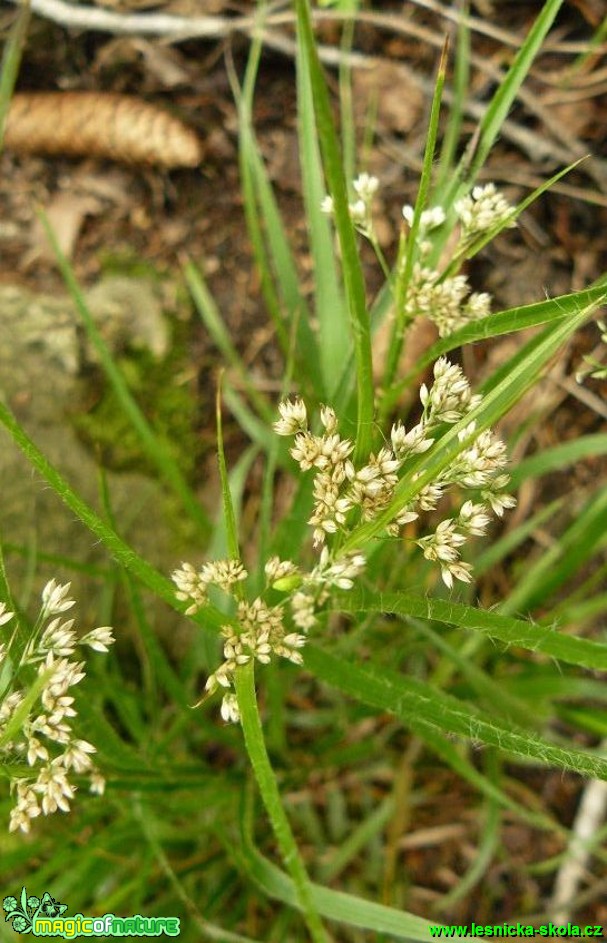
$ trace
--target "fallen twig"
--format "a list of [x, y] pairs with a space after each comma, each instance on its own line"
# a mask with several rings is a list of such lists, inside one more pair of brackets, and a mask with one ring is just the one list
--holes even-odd
[[[552, 898], [548, 907], [553, 922], [563, 925], [567, 923], [575, 911], [580, 885], [584, 879], [591, 854], [590, 845], [604, 822], [607, 806], [607, 782], [600, 780], [592, 780], [585, 785], [573, 826], [571, 838], [566, 856], [556, 876]], [[604, 750], [607, 746], [607, 740], [602, 745]]]

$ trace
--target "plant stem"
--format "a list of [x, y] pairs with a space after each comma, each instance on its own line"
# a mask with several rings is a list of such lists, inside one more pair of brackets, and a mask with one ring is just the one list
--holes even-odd
[[275, 776], [267, 752], [256, 697], [254, 678], [254, 663], [252, 661], [236, 670], [235, 684], [245, 743], [262, 799], [270, 820], [285, 865], [294, 883], [300, 907], [312, 939], [316, 943], [330, 943], [330, 939], [312, 902], [311, 884], [284, 809]]

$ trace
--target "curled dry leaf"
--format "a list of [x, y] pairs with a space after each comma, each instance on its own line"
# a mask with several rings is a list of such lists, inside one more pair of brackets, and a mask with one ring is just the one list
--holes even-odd
[[90, 92], [18, 93], [12, 99], [6, 123], [4, 142], [6, 147], [18, 153], [100, 157], [132, 164], [160, 165], [164, 167], [197, 166], [202, 160], [202, 144], [194, 131], [159, 107], [132, 96]]

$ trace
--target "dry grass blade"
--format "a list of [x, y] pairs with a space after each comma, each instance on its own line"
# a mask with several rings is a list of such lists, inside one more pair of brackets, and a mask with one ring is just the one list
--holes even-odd
[[64, 92], [60, 93], [21, 93], [14, 96], [10, 106], [5, 132], [5, 148], [21, 153], [39, 153], [53, 155], [101, 157], [132, 164], [150, 164], [166, 167], [197, 166], [202, 158], [202, 144], [194, 131], [159, 107], [131, 96], [90, 92]]

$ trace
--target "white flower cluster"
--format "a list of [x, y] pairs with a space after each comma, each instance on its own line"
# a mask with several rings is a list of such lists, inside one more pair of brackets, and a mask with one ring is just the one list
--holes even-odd
[[216, 585], [226, 593], [232, 596], [236, 584], [246, 579], [248, 575], [242, 564], [236, 559], [215, 561], [203, 564], [197, 571], [191, 563], [183, 563], [181, 567], [173, 572], [172, 579], [178, 589], [177, 598], [182, 601], [189, 601], [190, 605], [185, 611], [186, 615], [191, 615], [208, 604], [208, 589], [210, 585]]
[[[373, 200], [379, 186], [379, 179], [366, 173], [361, 173], [352, 183], [356, 199], [349, 203], [350, 216], [357, 230], [363, 235], [370, 239], [374, 239], [374, 232], [371, 208]], [[321, 204], [322, 211], [331, 217], [334, 213], [334, 198], [327, 194]]]
[[438, 271], [423, 267], [419, 263], [415, 263], [406, 294], [405, 309], [409, 320], [419, 316], [425, 316], [434, 322], [441, 337], [447, 336], [466, 324], [487, 316], [490, 312], [491, 296], [487, 293], [471, 293], [467, 277], [463, 274], [443, 279]]
[[[441, 337], [447, 336], [466, 324], [486, 317], [490, 312], [491, 296], [487, 293], [471, 293], [467, 277], [463, 275], [445, 277], [442, 273], [423, 265], [433, 247], [431, 233], [445, 223], [447, 217], [444, 207], [434, 206], [421, 212], [416, 242], [418, 256], [405, 294], [404, 307], [407, 325], [414, 317], [425, 316], [435, 323]], [[494, 229], [516, 226], [515, 211], [493, 184], [474, 187], [470, 194], [456, 201], [454, 208], [460, 224], [460, 238], [452, 253], [454, 258], [465, 258], [465, 251], [476, 238]], [[350, 215], [358, 231], [377, 245], [372, 215], [372, 203], [379, 186], [378, 178], [362, 173], [352, 183], [357, 198], [349, 204]], [[414, 208], [408, 204], [402, 207], [403, 218], [411, 229], [414, 219]], [[334, 211], [334, 202], [332, 196], [326, 196], [321, 205], [322, 210], [331, 216]]]
[[[446, 221], [446, 215], [444, 209], [439, 206], [425, 210], [421, 213], [417, 239], [417, 244], [421, 257], [424, 258], [430, 251], [432, 247], [432, 241], [427, 237], [433, 230], [438, 228]], [[409, 205], [404, 205], [401, 212], [410, 229], [413, 225], [414, 217], [414, 208]]]
[[[347, 535], [360, 521], [371, 521], [388, 507], [411, 457], [425, 453], [435, 442], [433, 433], [441, 423], [455, 424], [479, 406], [482, 397], [473, 394], [461, 368], [441, 357], [434, 365], [434, 385], [421, 387], [420, 394], [423, 412], [419, 423], [407, 431], [399, 421], [391, 429], [391, 448], [385, 447], [370, 455], [366, 464], [357, 470], [351, 460], [352, 442], [339, 436], [337, 418], [330, 407], [322, 407], [320, 419], [325, 431], [321, 436], [309, 431], [306, 407], [301, 399], [287, 400], [279, 404], [280, 418], [274, 427], [278, 434], [295, 436], [291, 454], [302, 470], [315, 469], [313, 514], [308, 522], [312, 525], [315, 545], [325, 544], [327, 536], [340, 532]], [[445, 492], [455, 487], [480, 491], [480, 502], [465, 501], [457, 518], [441, 522], [435, 533], [417, 541], [427, 559], [438, 562], [445, 585], [452, 587], [454, 579], [471, 581], [471, 569], [460, 560], [460, 549], [469, 535], [483, 534], [489, 522], [489, 508], [499, 515], [516, 501], [502, 492], [509, 479], [503, 472], [507, 459], [505, 445], [488, 430], [477, 434], [472, 421], [459, 436], [466, 446], [447, 468], [442, 470], [434, 481], [424, 486], [409, 504], [396, 513], [386, 530], [392, 536], [398, 535], [403, 526], [417, 519], [420, 511], [435, 511]]]
[[[206, 563], [197, 571], [191, 564], [185, 563], [171, 575], [180, 600], [192, 602], [186, 612], [193, 613], [208, 602], [208, 589], [213, 583], [238, 601], [235, 621], [222, 627], [224, 663], [207, 679], [205, 690], [209, 696], [221, 687], [224, 691], [220, 714], [226, 722], [238, 722], [240, 718], [236, 696], [233, 690], [234, 671], [254, 659], [263, 664], [269, 663], [273, 656], [283, 657], [296, 664], [302, 664], [301, 648], [305, 645], [307, 631], [315, 624], [317, 609], [327, 600], [331, 587], [349, 589], [365, 565], [361, 554], [344, 554], [336, 561], [331, 559], [328, 550], [324, 548], [317, 566], [309, 573], [302, 573], [292, 561], [271, 557], [265, 565], [266, 590], [275, 589], [290, 593], [279, 605], [270, 606], [259, 596], [251, 602], [238, 598], [236, 584], [247, 578], [247, 572], [238, 560], [222, 560]], [[286, 620], [292, 622], [294, 629], [285, 625]]]
[[[12, 644], [0, 644], [0, 674], [10, 678], [0, 697], [0, 738], [15, 725], [16, 716], [22, 714], [26, 689], [39, 678], [44, 680], [38, 697], [17, 724], [0, 750], [5, 767], [18, 766], [19, 770], [11, 777], [10, 788], [16, 796], [16, 804], [11, 812], [9, 830], [29, 832], [32, 819], [42, 814], [49, 815], [59, 810], [68, 812], [77, 787], [69, 779], [70, 772], [88, 775], [91, 793], [103, 794], [105, 781], [90, 759], [96, 748], [88, 742], [75, 736], [72, 727], [77, 713], [69, 690], [85, 677], [84, 662], [72, 660], [78, 646], [87, 646], [97, 652], [107, 652], [114, 639], [110, 626], [97, 628], [80, 637], [75, 634], [73, 619], [63, 620], [61, 615], [76, 604], [69, 596], [70, 583], [62, 585], [51, 579], [42, 590], [42, 607], [31, 637], [15, 666]], [[0, 627], [15, 616], [0, 603]], [[22, 772], [25, 762], [32, 772]]]
[[[435, 323], [441, 337], [447, 336], [466, 324], [484, 318], [490, 313], [491, 297], [488, 293], [471, 293], [467, 277], [463, 274], [446, 277], [439, 271], [426, 267], [419, 260], [414, 266], [406, 292], [404, 307], [407, 323], [417, 316], [427, 317]], [[454, 208], [459, 220], [461, 229], [459, 241], [453, 251], [453, 258], [464, 258], [466, 249], [475, 238], [500, 226], [512, 227], [516, 225], [513, 208], [496, 189], [494, 184], [475, 187], [470, 194], [457, 201]], [[427, 238], [429, 232], [443, 223], [446, 217], [442, 207], [438, 206], [424, 211], [421, 215], [417, 241], [419, 256], [423, 260], [432, 249], [432, 242]], [[413, 207], [405, 206], [402, 214], [410, 227], [413, 222]]]
[[456, 201], [454, 208], [460, 221], [463, 237], [468, 240], [497, 227], [505, 227], [510, 228], [516, 226], [513, 208], [496, 188], [492, 182], [483, 186], [475, 186], [470, 194]]

